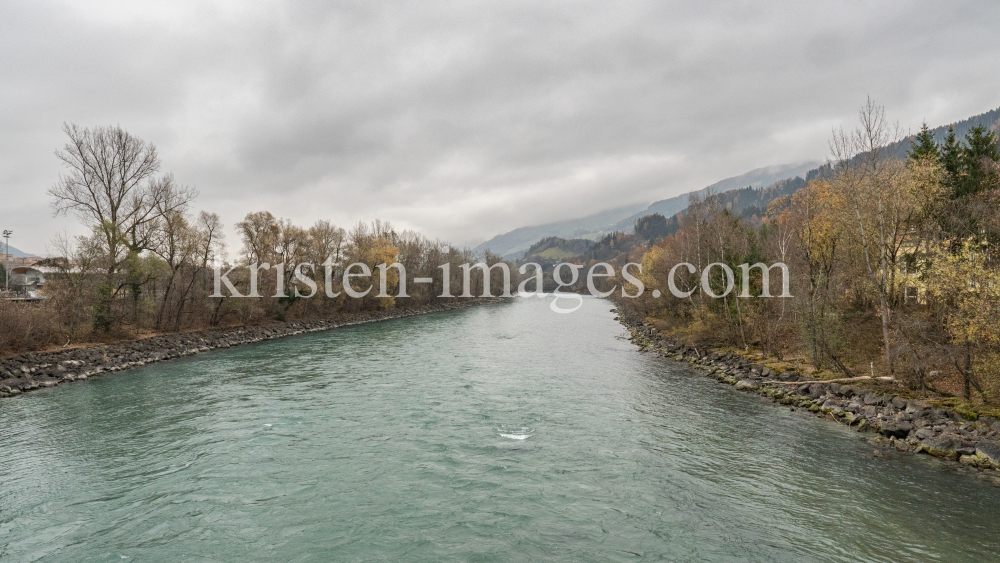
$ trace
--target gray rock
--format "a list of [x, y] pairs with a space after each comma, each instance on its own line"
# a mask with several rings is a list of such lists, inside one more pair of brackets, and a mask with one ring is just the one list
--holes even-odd
[[974, 455], [961, 455], [959, 458], [959, 463], [964, 465], [977, 466], [981, 463], [981, 459]]
[[735, 386], [738, 389], [754, 389], [760, 386], [758, 383], [750, 379], [744, 379], [738, 381]]
[[918, 439], [922, 440], [926, 440], [934, 436], [935, 432], [931, 429], [927, 428], [920, 428], [916, 430], [915, 435]]
[[877, 405], [882, 402], [882, 398], [878, 395], [874, 393], [869, 393], [864, 396], [864, 403], [867, 405]]
[[975, 448], [977, 456], [989, 461], [994, 467], [1000, 467], [1000, 444], [988, 441], [982, 441], [976, 444]]
[[891, 401], [892, 406], [898, 409], [905, 409], [907, 405], [907, 401], [900, 397], [893, 397]]
[[945, 457], [957, 459], [958, 455], [955, 449], [961, 446], [961, 439], [956, 435], [952, 433], [943, 433], [935, 437], [922, 441], [921, 446], [922, 450], [932, 455], [939, 457]]
[[890, 423], [882, 428], [882, 434], [887, 437], [901, 439], [906, 437], [913, 428], [912, 424], [904, 421], [894, 424]]
[[964, 442], [954, 449], [958, 455], [975, 455], [977, 450], [975, 446], [966, 442]]

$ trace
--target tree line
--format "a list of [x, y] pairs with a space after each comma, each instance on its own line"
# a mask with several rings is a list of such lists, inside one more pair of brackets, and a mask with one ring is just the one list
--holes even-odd
[[[155, 146], [116, 126], [85, 128], [66, 125], [67, 144], [56, 153], [66, 169], [49, 191], [55, 213], [75, 216], [87, 227], [89, 235], [54, 240], [58, 257], [43, 261], [50, 272], [43, 292], [47, 299], [40, 303], [0, 302], [0, 352], [20, 351], [93, 340], [135, 337], [157, 332], [188, 330], [214, 326], [321, 317], [371, 310], [421, 306], [441, 300], [445, 269], [455, 296], [460, 295], [465, 275], [460, 264], [483, 261], [491, 266], [502, 260], [488, 251], [484, 258], [377, 220], [344, 229], [322, 219], [306, 227], [264, 211], [250, 212], [236, 225], [241, 245], [233, 257], [227, 256], [222, 223], [217, 214], [193, 209], [198, 190], [180, 184], [171, 173], [163, 171]], [[386, 272], [389, 297], [378, 297], [375, 290], [358, 299], [347, 297], [342, 286], [343, 267], [354, 262], [365, 264], [374, 274], [364, 285], [381, 286], [378, 264], [400, 262], [410, 277], [434, 278], [431, 284], [409, 284], [406, 298], [395, 298], [400, 280], [396, 268]], [[216, 267], [225, 272], [236, 266], [229, 279], [240, 292], [247, 292], [252, 281], [245, 266], [255, 263], [284, 264], [283, 271], [271, 270], [257, 280], [260, 299], [212, 298]], [[331, 264], [331, 276], [314, 276], [320, 298], [303, 300], [294, 273], [296, 266]], [[474, 268], [469, 274], [473, 287], [481, 288], [483, 272]], [[493, 295], [500, 294], [500, 277], [490, 278]], [[281, 294], [274, 293], [280, 282], [274, 275], [283, 275]]]

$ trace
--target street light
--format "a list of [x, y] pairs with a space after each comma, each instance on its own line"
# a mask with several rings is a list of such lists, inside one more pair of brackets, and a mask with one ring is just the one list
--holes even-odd
[[5, 277], [5, 291], [9, 291], [9, 254], [10, 256], [9, 247], [9, 237], [14, 233], [10, 230], [3, 230], [3, 236], [6, 242], [6, 250], [4, 263]]

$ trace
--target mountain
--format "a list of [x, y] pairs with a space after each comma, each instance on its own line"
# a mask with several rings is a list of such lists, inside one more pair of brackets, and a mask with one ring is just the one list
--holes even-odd
[[[833, 171], [828, 163], [808, 171], [801, 177], [780, 181], [761, 189], [744, 188], [727, 192], [722, 195], [722, 204], [736, 215], [746, 218], [758, 217], [763, 218], [770, 202], [795, 192], [806, 184], [810, 179], [828, 177]], [[942, 144], [947, 136], [949, 127], [953, 128], [957, 139], [962, 143], [966, 134], [974, 127], [981, 125], [992, 131], [1000, 133], [1000, 107], [961, 121], [937, 127], [930, 130], [936, 143]], [[906, 159], [916, 135], [911, 135], [887, 147], [900, 159]], [[859, 154], [853, 158], [860, 158]]]
[[502, 255], [507, 259], [520, 259], [533, 243], [548, 237], [571, 238], [597, 240], [607, 233], [618, 231], [627, 232], [632, 231], [637, 218], [657, 213], [669, 217], [686, 208], [691, 193], [717, 193], [749, 186], [765, 186], [780, 180], [800, 175], [818, 163], [812, 162], [802, 164], [773, 166], [756, 169], [741, 175], [722, 180], [697, 192], [693, 192], [656, 202], [650, 205], [641, 204], [616, 208], [585, 217], [559, 222], [521, 228], [496, 236], [474, 248], [474, 252], [481, 253], [486, 250]]
[[[655, 202], [647, 206], [639, 205], [616, 208], [582, 218], [528, 227], [522, 227], [495, 237], [477, 246], [473, 251], [480, 253], [487, 249], [510, 260], [520, 259], [532, 244], [548, 237], [575, 238], [597, 241], [605, 234], [613, 232], [632, 232], [636, 219], [656, 213], [668, 218], [685, 210], [692, 194], [705, 195], [712, 193], [721, 195], [725, 206], [737, 215], [762, 217], [771, 201], [795, 192], [813, 178], [824, 177], [830, 173], [829, 164], [809, 163], [778, 165], [755, 169], [741, 175], [725, 179], [702, 189]], [[972, 127], [983, 125], [994, 131], [1000, 131], [1000, 108], [958, 122], [931, 129], [935, 142], [942, 143], [949, 127], [953, 127], [957, 138], [962, 139]], [[912, 144], [912, 135], [889, 147], [901, 158], [905, 158]]]
[[610, 230], [615, 224], [644, 208], [645, 203], [608, 210], [585, 217], [565, 221], [518, 228], [504, 234], [498, 235], [474, 248], [473, 252], [480, 253], [486, 250], [502, 255], [507, 259], [519, 259], [528, 248], [541, 239], [551, 237], [586, 239], [594, 240]]
[[[949, 126], [953, 128], [957, 140], [962, 141], [972, 128], [981, 125], [994, 132], [1000, 133], [1000, 108], [999, 108], [971, 117], [965, 120], [931, 129], [935, 143], [943, 144], [948, 133]], [[906, 158], [916, 134], [906, 137], [906, 138], [892, 146], [900, 158]]]
[[[40, 256], [36, 254], [27, 253], [20, 250], [13, 246], [9, 246], [9, 252], [13, 258], [31, 257]], [[7, 254], [7, 245], [3, 243], [2, 239], [0, 239], [0, 254]]]
[[524, 259], [545, 263], [549, 262], [554, 263], [581, 256], [594, 244], [592, 241], [583, 239], [572, 239], [568, 240], [558, 237], [547, 237], [530, 246], [524, 253]]
[[633, 230], [635, 221], [639, 218], [657, 213], [665, 217], [669, 217], [687, 208], [690, 197], [695, 194], [704, 196], [710, 193], [719, 194], [742, 188], [760, 188], [771, 185], [782, 180], [804, 176], [808, 171], [817, 167], [819, 163], [815, 162], [806, 163], [778, 165], [755, 169], [741, 175], [724, 179], [698, 191], [688, 193], [655, 202], [642, 211], [622, 220], [613, 227], [613, 231], [629, 232]]

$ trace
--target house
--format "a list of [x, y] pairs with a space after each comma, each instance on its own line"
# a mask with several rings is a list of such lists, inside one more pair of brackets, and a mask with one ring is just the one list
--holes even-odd
[[43, 272], [39, 269], [29, 266], [19, 266], [10, 268], [10, 281], [11, 285], [23, 287], [27, 289], [38, 289], [44, 286], [45, 282], [45, 277]]

